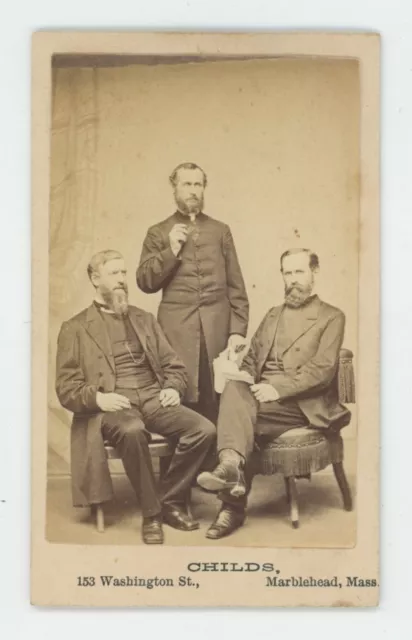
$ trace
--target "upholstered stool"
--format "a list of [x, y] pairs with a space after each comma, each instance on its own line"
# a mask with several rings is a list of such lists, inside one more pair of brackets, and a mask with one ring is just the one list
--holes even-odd
[[343, 497], [344, 508], [348, 511], [352, 510], [352, 500], [350, 491], [343, 467], [343, 442], [341, 436], [327, 437], [321, 432], [317, 430], [304, 428], [297, 428], [286, 432], [263, 447], [258, 455], [256, 472], [263, 475], [271, 475], [278, 473], [283, 475], [285, 482], [287, 499], [290, 507], [290, 518], [294, 528], [299, 527], [299, 520], [296, 479], [303, 478], [310, 478], [311, 474], [321, 470], [332, 464], [337, 481]]
[[[165, 473], [169, 466], [173, 452], [173, 447], [163, 436], [156, 434], [151, 434], [151, 441], [149, 444], [149, 448], [152, 458], [159, 458], [159, 475], [161, 479]], [[103, 533], [105, 529], [104, 520], [104, 513], [103, 504], [93, 505], [92, 512], [95, 516], [96, 520], [96, 526], [99, 533]], [[115, 448], [106, 443], [105, 444], [105, 449], [108, 460], [115, 459], [121, 459]]]
[[[335, 476], [342, 495], [344, 508], [348, 511], [352, 511], [352, 500], [350, 488], [343, 467], [344, 450], [342, 437], [338, 433], [332, 434], [319, 430], [307, 428], [297, 428], [287, 431], [277, 438], [263, 444], [258, 442], [259, 450], [254, 457], [254, 473], [264, 475], [282, 474], [284, 478], [292, 525], [296, 529], [299, 525], [299, 515], [297, 494], [296, 479], [303, 478], [310, 479], [311, 475], [323, 469], [332, 464]], [[341, 349], [340, 358], [336, 381], [339, 394], [339, 402], [344, 403], [355, 403], [355, 386], [352, 362], [354, 353], [347, 349]]]

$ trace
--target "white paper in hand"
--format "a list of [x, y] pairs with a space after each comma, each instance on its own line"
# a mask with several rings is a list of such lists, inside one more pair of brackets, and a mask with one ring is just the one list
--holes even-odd
[[220, 353], [219, 357], [215, 359], [213, 363], [215, 384], [214, 384], [216, 392], [220, 394], [223, 392], [226, 382], [229, 380], [243, 381], [249, 384], [254, 384], [254, 380], [251, 375], [243, 371], [240, 371], [236, 361], [228, 358], [228, 349]]

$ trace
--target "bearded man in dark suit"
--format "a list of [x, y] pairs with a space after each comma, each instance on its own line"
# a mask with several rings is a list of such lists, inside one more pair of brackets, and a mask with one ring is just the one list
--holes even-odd
[[[187, 377], [184, 365], [169, 344], [155, 318], [149, 313], [128, 304], [125, 262], [120, 252], [109, 250], [96, 254], [90, 261], [88, 273], [95, 290], [95, 299], [89, 307], [63, 324], [58, 339], [56, 389], [61, 404], [74, 414], [71, 432], [71, 456], [73, 501], [75, 506], [99, 504], [113, 498], [113, 490], [104, 445], [106, 440], [119, 451], [127, 474], [140, 502], [143, 517], [142, 534], [145, 544], [163, 543], [162, 522], [186, 532], [199, 528], [187, 510], [190, 499], [191, 487], [202, 464], [215, 442], [216, 430], [214, 424], [180, 403], [186, 391]], [[157, 491], [149, 449], [150, 431], [174, 440], [176, 447], [169, 468], [162, 481], [160, 498]]]
[[215, 422], [217, 417], [217, 402], [213, 380], [213, 360], [228, 347], [236, 354], [244, 348], [249, 316], [248, 298], [231, 231], [228, 225], [203, 213], [204, 196], [207, 180], [205, 172], [194, 163], [185, 163], [178, 166], [172, 173], [170, 177], [177, 209], [172, 215], [149, 229], [144, 242], [137, 274], [137, 283], [141, 290], [147, 293], [162, 291], [162, 298], [158, 312], [158, 320], [168, 340], [185, 365], [188, 372], [188, 386], [183, 402]]
[[266, 315], [252, 339], [250, 348], [240, 367], [246, 381], [228, 381], [222, 394], [217, 427], [217, 443], [220, 462], [214, 471], [201, 473], [197, 481], [205, 490], [221, 492], [222, 508], [206, 534], [208, 538], [216, 539], [230, 534], [243, 524], [245, 518], [246, 500], [252, 482], [250, 460], [256, 439], [265, 438], [273, 439], [290, 429], [306, 427], [328, 430], [338, 430], [350, 423], [350, 411], [339, 402], [337, 382], [339, 355], [344, 335], [345, 317], [342, 311], [322, 301], [314, 292], [315, 278], [319, 268], [318, 256], [307, 249], [285, 251], [281, 258], [281, 270], [285, 286], [285, 299], [283, 304], [272, 308]]

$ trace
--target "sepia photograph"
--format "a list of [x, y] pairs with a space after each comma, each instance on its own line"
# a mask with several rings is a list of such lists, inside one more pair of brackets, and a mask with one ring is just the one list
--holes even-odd
[[[41, 211], [44, 242], [42, 312], [43, 367], [32, 372], [42, 386], [44, 440], [34, 431], [45, 467], [36, 456], [34, 466], [44, 504], [44, 516], [35, 523], [43, 542], [56, 555], [64, 549], [123, 554], [154, 559], [153, 553], [185, 554], [194, 564], [200, 547], [210, 561], [251, 562], [271, 576], [265, 587], [323, 586], [347, 590], [377, 586], [377, 557], [369, 563], [369, 574], [345, 569], [345, 554], [357, 550], [366, 531], [377, 528], [378, 489], [362, 495], [375, 508], [366, 524], [360, 499], [371, 472], [377, 488], [378, 424], [375, 405], [368, 425], [361, 417], [372, 397], [363, 380], [369, 362], [376, 370], [368, 385], [377, 384], [377, 344], [360, 340], [378, 307], [376, 261], [377, 244], [377, 170], [362, 168], [370, 149], [362, 142], [365, 101], [365, 75], [360, 55], [338, 55], [329, 34], [330, 53], [273, 52], [221, 49], [217, 45], [199, 55], [194, 45], [162, 51], [117, 52], [111, 44], [101, 53], [83, 48], [52, 51], [49, 61], [48, 145], [47, 208]], [[328, 577], [326, 555], [321, 573], [277, 571], [254, 556], [273, 560], [271, 549], [295, 555], [298, 568], [300, 553], [335, 553]], [[373, 200], [369, 218], [372, 253], [368, 258], [363, 222], [367, 196]], [[360, 439], [372, 436], [368, 466]], [[165, 569], [162, 555], [150, 575]], [[77, 572], [79, 587], [90, 572]]]

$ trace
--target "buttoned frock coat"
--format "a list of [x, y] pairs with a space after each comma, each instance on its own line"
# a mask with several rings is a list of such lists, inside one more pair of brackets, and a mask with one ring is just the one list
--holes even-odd
[[249, 317], [249, 307], [248, 298], [231, 231], [228, 225], [203, 213], [198, 214], [188, 239], [177, 257], [172, 252], [168, 235], [175, 224], [189, 224], [188, 217], [176, 211], [172, 216], [149, 228], [144, 242], [136, 277], [139, 288], [146, 293], [163, 292], [158, 311], [158, 320], [170, 343], [184, 363], [188, 372], [188, 384], [185, 401], [189, 403], [199, 402], [198, 381], [201, 329], [205, 338], [211, 377], [213, 360], [226, 348], [230, 334], [239, 334], [246, 337]]

